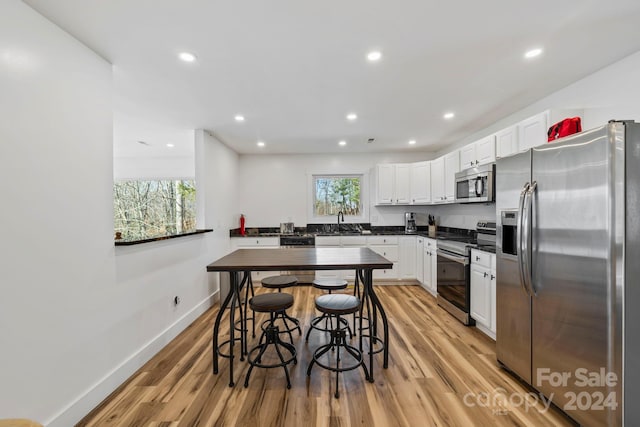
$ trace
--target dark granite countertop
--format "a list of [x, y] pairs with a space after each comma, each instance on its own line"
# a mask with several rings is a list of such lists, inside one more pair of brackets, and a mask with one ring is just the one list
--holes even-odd
[[[440, 239], [467, 237], [474, 239], [476, 235], [476, 230], [461, 229], [446, 227], [438, 227], [436, 234], [430, 234], [427, 227], [418, 227], [417, 233], [405, 233], [404, 226], [371, 226], [368, 224], [364, 227], [360, 224], [341, 224], [341, 227], [348, 228], [339, 232], [337, 230], [325, 231], [327, 229], [317, 224], [310, 224], [309, 227], [296, 227], [294, 233], [284, 234], [279, 233], [279, 228], [273, 227], [247, 228], [244, 236], [240, 234], [239, 229], [234, 229], [230, 230], [230, 237], [268, 237], [312, 235], [321, 237], [328, 236], [361, 236], [394, 235], [419, 236], [431, 238]], [[335, 227], [335, 223], [330, 225]]]

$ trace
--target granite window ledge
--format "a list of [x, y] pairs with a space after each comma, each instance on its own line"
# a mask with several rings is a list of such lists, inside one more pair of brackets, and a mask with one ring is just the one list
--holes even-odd
[[129, 246], [158, 241], [190, 236], [201, 234], [214, 231], [212, 229], [198, 229], [192, 231], [167, 235], [152, 237], [142, 239], [130, 240], [126, 239], [114, 240], [115, 246]]

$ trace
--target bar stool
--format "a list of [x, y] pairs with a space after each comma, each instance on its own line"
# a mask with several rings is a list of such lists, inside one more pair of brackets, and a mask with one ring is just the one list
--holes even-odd
[[[279, 275], [277, 276], [272, 276], [262, 279], [261, 283], [263, 287], [270, 289], [277, 289], [280, 294], [283, 288], [293, 287], [297, 285], [298, 281], [297, 277], [292, 275]], [[288, 334], [292, 344], [293, 342], [292, 330], [293, 331], [297, 329], [300, 335], [302, 335], [299, 319], [289, 316], [284, 310], [278, 314], [275, 320], [282, 320], [284, 327], [280, 329], [279, 334]], [[265, 330], [266, 326], [269, 321], [263, 322], [262, 327], [263, 331]], [[288, 321], [292, 322], [294, 326], [290, 326]]]
[[[346, 289], [348, 284], [346, 280], [331, 278], [320, 278], [313, 280], [312, 285], [315, 288], [328, 291], [328, 294], [332, 294], [333, 291]], [[305, 337], [305, 341], [307, 342], [313, 329], [324, 332], [331, 332], [333, 328], [331, 316], [327, 313], [322, 313], [322, 315], [316, 317], [311, 321], [309, 329]], [[354, 336], [346, 318], [340, 318], [340, 325], [342, 329], [347, 329], [350, 336]], [[324, 321], [324, 327], [318, 325]], [[355, 327], [355, 316], [354, 318], [354, 329]]]
[[[321, 346], [314, 351], [313, 357], [307, 369], [307, 375], [310, 376], [312, 368], [316, 364], [323, 368], [336, 373], [336, 386], [335, 397], [339, 399], [339, 373], [342, 372], [356, 369], [361, 366], [365, 373], [365, 377], [369, 380], [369, 374], [366, 366], [363, 360], [362, 352], [355, 347], [348, 345], [346, 341], [346, 329], [340, 327], [341, 321], [341, 316], [355, 313], [360, 310], [360, 300], [355, 296], [343, 294], [326, 294], [316, 298], [315, 303], [316, 309], [331, 316], [335, 316], [336, 320], [336, 328], [331, 331], [331, 339], [329, 343]], [[326, 364], [320, 361], [320, 358], [331, 349], [335, 349], [335, 367], [330, 362]], [[353, 362], [349, 365], [341, 366], [342, 359], [340, 353], [341, 348], [345, 349], [346, 353], [352, 356]]]
[[[247, 358], [250, 366], [245, 379], [244, 386], [248, 387], [251, 373], [254, 367], [265, 368], [273, 368], [282, 367], [285, 372], [287, 383], [287, 389], [291, 388], [290, 378], [287, 365], [291, 363], [297, 364], [297, 353], [295, 347], [291, 344], [281, 340], [278, 327], [275, 323], [276, 318], [287, 309], [293, 306], [294, 299], [291, 294], [283, 293], [259, 294], [248, 301], [253, 312], [269, 313], [269, 320], [260, 337], [259, 344], [250, 350]], [[271, 345], [278, 357], [279, 362], [269, 363], [263, 363], [262, 359]], [[285, 359], [280, 348], [286, 349], [290, 353], [290, 357]]]

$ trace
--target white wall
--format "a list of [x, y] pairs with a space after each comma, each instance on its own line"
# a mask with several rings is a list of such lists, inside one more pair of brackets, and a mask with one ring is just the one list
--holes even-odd
[[[430, 153], [418, 152], [416, 153], [388, 153], [325, 155], [318, 154], [310, 155], [240, 155], [239, 190], [240, 210], [237, 214], [233, 229], [239, 226], [238, 220], [241, 213], [245, 214], [247, 227], [278, 227], [280, 222], [292, 221], [298, 226], [305, 226], [309, 221], [309, 211], [311, 184], [309, 178], [312, 174], [335, 173], [370, 173], [376, 163], [409, 162], [432, 159]], [[376, 207], [371, 207], [369, 216], [377, 216], [383, 225], [388, 213], [378, 211]], [[368, 181], [373, 187], [373, 179]]]
[[[640, 87], [637, 83], [638, 70], [640, 70], [640, 51], [631, 55], [584, 78], [546, 97], [474, 134], [454, 145], [456, 147], [462, 146], [514, 124], [531, 116], [546, 110], [584, 109], [582, 124], [585, 130], [606, 124], [611, 119], [640, 121]], [[448, 152], [452, 148], [444, 148], [438, 155]]]
[[[228, 249], [227, 231], [115, 249], [113, 242], [113, 166], [111, 80], [112, 66], [18, 0], [4, 0], [0, 5], [0, 173], [2, 239], [0, 261], [2, 297], [0, 303], [0, 418], [27, 417], [55, 427], [74, 425], [207, 307], [218, 288], [215, 276], [206, 273], [205, 266]], [[223, 194], [235, 194], [234, 183], [214, 174], [210, 195], [213, 200]], [[233, 173], [234, 155], [211, 157], [211, 170]], [[238, 210], [230, 198], [217, 207], [215, 218], [229, 218]], [[175, 309], [171, 301], [176, 294], [183, 299]], [[224, 180], [224, 190], [216, 190]]]
[[114, 157], [114, 179], [118, 180], [133, 179], [191, 179], [195, 178], [195, 160], [193, 155], [191, 156], [157, 157], [138, 156], [136, 157]]

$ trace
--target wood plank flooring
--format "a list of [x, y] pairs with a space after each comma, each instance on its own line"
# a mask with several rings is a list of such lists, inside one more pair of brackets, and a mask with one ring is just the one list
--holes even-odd
[[[329, 337], [314, 330], [308, 343], [296, 333], [294, 342], [298, 352], [298, 365], [290, 365], [292, 388], [287, 390], [283, 369], [254, 369], [247, 390], [243, 385], [248, 365], [236, 358], [234, 371], [236, 386], [229, 388], [229, 359], [220, 359], [220, 374], [212, 375], [212, 328], [219, 306], [207, 311], [81, 421], [78, 426], [325, 426], [567, 426], [575, 425], [554, 407], [545, 412], [539, 397], [501, 369], [496, 362], [494, 342], [474, 328], [465, 327], [437, 305], [434, 298], [419, 286], [375, 286], [388, 315], [390, 327], [390, 357], [388, 370], [382, 369], [382, 354], [376, 354], [374, 362], [375, 383], [367, 383], [361, 369], [340, 374], [340, 399], [334, 398], [335, 376], [329, 371], [314, 366], [310, 379], [305, 374], [314, 349]], [[294, 295], [296, 305], [288, 312], [307, 327], [314, 316], [314, 297], [323, 293], [307, 285], [285, 290]], [[228, 313], [222, 321], [222, 336], [228, 336]], [[250, 339], [249, 346], [255, 345], [257, 339]], [[268, 292], [258, 286], [256, 292]]]

